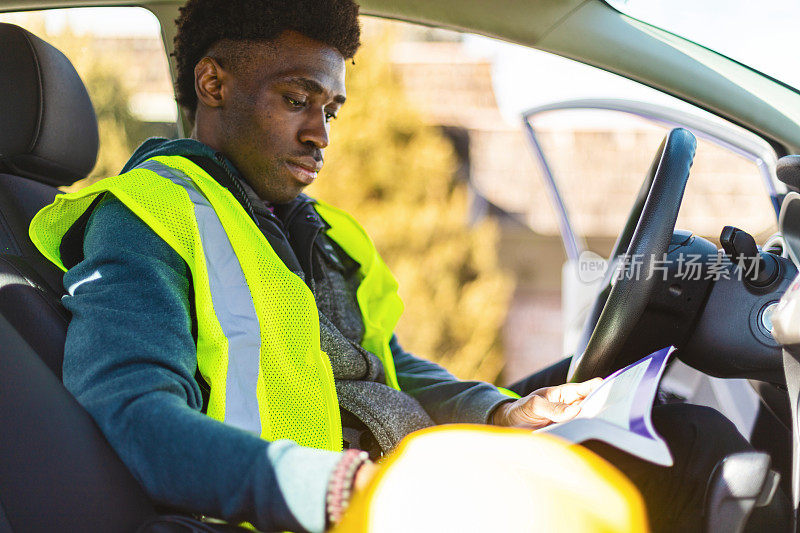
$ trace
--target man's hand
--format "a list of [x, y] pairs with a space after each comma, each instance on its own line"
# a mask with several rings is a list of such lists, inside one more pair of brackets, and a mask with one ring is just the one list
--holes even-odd
[[356, 491], [364, 490], [376, 473], [379, 468], [378, 464], [368, 461], [361, 466], [356, 473], [353, 488]]
[[513, 402], [508, 402], [499, 406], [492, 416], [492, 423], [496, 425], [538, 429], [546, 426], [554, 422], [563, 422], [574, 418], [580, 411], [580, 403], [603, 382], [602, 378], [596, 378], [582, 383], [569, 383], [558, 386], [543, 388]]

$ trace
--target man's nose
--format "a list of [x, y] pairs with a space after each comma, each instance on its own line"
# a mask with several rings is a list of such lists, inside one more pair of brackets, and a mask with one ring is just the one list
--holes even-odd
[[304, 144], [311, 144], [319, 149], [323, 149], [327, 147], [329, 142], [328, 131], [328, 125], [325, 119], [325, 115], [323, 111], [319, 116], [315, 116], [306, 121], [298, 134], [299, 141]]

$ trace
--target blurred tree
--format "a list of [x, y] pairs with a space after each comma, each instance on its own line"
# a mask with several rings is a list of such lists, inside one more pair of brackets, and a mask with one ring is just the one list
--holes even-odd
[[89, 177], [72, 185], [71, 189], [81, 188], [102, 178], [118, 174], [137, 144], [134, 133], [141, 128], [141, 122], [132, 115], [129, 108], [130, 92], [123, 82], [124, 76], [120, 66], [105, 56], [86, 52], [92, 48], [89, 37], [77, 36], [68, 31], [46, 39], [67, 54], [84, 81], [96, 112], [99, 131], [99, 149], [97, 162]]
[[93, 181], [101, 178], [118, 174], [136, 146], [132, 133], [141, 123], [131, 113], [128, 106], [130, 94], [122, 81], [122, 74], [108, 62], [94, 61], [84, 67], [83, 71], [76, 65], [84, 80], [94, 105], [98, 121], [100, 144], [97, 164], [88, 179]]
[[394, 38], [388, 29], [376, 38], [368, 39], [358, 54], [356, 64], [348, 66], [347, 79], [348, 102], [332, 126], [331, 147], [327, 152], [325, 168], [309, 193], [347, 210], [363, 224], [399, 281], [406, 310], [397, 329], [398, 336], [405, 349], [440, 363], [461, 378], [494, 381], [504, 365], [500, 336], [512, 290], [511, 278], [499, 269], [497, 259], [497, 226], [488, 219], [467, 228], [468, 194], [466, 184], [455, 179], [456, 161], [452, 146], [439, 129], [425, 125], [406, 97], [391, 69], [389, 54]]

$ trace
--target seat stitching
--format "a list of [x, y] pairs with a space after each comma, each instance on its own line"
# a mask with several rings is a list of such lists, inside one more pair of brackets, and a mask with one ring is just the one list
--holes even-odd
[[37, 108], [38, 113], [37, 118], [36, 128], [27, 151], [31, 154], [38, 144], [41, 132], [44, 112], [44, 92], [41, 66], [38, 55], [28, 33], [22, 30], [22, 33], [25, 40], [30, 48], [34, 61], [34, 65], [36, 69], [39, 95], [39, 100]]

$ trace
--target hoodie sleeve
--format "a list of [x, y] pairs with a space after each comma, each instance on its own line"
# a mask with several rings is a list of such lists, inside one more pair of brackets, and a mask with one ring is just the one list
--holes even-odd
[[459, 380], [442, 367], [432, 362], [416, 357], [402, 349], [395, 335], [390, 343], [399, 385], [402, 390], [416, 399], [436, 423], [487, 423], [494, 410], [501, 404], [512, 400], [493, 386], [485, 382]]
[[84, 238], [84, 260], [63, 276], [69, 294], [62, 301], [73, 317], [68, 329], [63, 368], [63, 382], [95, 420], [114, 449], [154, 501], [172, 508], [217, 517], [233, 523], [248, 521], [263, 530], [323, 531], [325, 526], [325, 498], [328, 479], [342, 454], [302, 447], [290, 441], [266, 442], [257, 436], [211, 419], [201, 412], [203, 399], [195, 376], [197, 365], [190, 273], [184, 260], [118, 200], [111, 198], [100, 204], [91, 217]]

